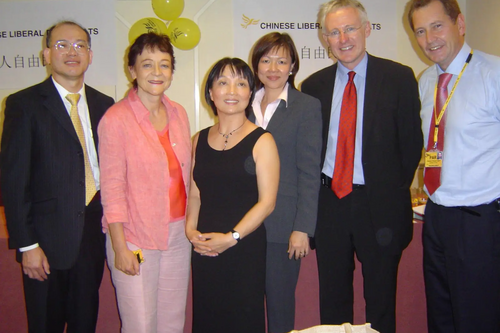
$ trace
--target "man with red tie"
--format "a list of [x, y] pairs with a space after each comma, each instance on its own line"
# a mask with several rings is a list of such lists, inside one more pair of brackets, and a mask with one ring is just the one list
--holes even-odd
[[408, 19], [417, 41], [422, 50], [434, 64], [424, 72], [419, 83], [422, 106], [421, 115], [426, 149], [424, 182], [429, 198], [426, 208], [423, 235], [424, 257], [424, 273], [427, 304], [428, 327], [430, 333], [449, 332], [500, 332], [500, 58], [470, 48], [464, 40], [465, 30], [465, 21], [456, 0], [411, 0]]
[[333, 0], [321, 6], [319, 16], [323, 30], [323, 37], [338, 62], [312, 75], [302, 84], [302, 91], [321, 100], [323, 118], [322, 183], [319, 196], [318, 220], [315, 235], [320, 287], [320, 311], [322, 324], [340, 324], [353, 321], [353, 277], [355, 253], [362, 265], [366, 306], [366, 319], [377, 330], [384, 333], [395, 333], [395, 316], [397, 273], [402, 252], [411, 241], [413, 228], [411, 202], [409, 189], [419, 162], [423, 145], [419, 113], [420, 107], [417, 84], [412, 69], [397, 63], [370, 55], [365, 51], [366, 39], [370, 34], [371, 28], [364, 6], [355, 0]]

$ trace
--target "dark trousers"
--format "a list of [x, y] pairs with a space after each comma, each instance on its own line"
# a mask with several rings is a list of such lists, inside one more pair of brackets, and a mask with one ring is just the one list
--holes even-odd
[[266, 303], [268, 330], [269, 333], [285, 333], [294, 329], [295, 317], [295, 292], [300, 269], [300, 260], [288, 259], [288, 244], [277, 243], [273, 243], [267, 242], [266, 269]]
[[47, 280], [43, 281], [32, 279], [23, 274], [24, 289], [29, 331], [31, 333], [63, 333], [67, 323], [67, 333], [90, 333], [95, 332], [98, 314], [99, 298], [98, 292], [103, 275], [105, 255], [104, 242], [104, 237], [101, 226], [102, 208], [100, 208], [100, 199], [90, 203], [85, 212], [85, 222], [79, 255], [73, 267], [67, 270], [58, 270], [51, 267]]
[[353, 323], [353, 272], [355, 268], [354, 253], [362, 264], [362, 270], [364, 281], [364, 296], [366, 303], [366, 321], [371, 323], [373, 328], [383, 333], [395, 333], [395, 317], [397, 274], [401, 254], [394, 255], [383, 251], [377, 243], [375, 236], [376, 232], [371, 221], [367, 195], [365, 188], [355, 188], [352, 193], [339, 200], [330, 188], [322, 187], [320, 191], [319, 200], [318, 221], [315, 236], [319, 276], [320, 298], [320, 310], [321, 324], [330, 324], [337, 325], [347, 322]]
[[500, 214], [492, 205], [483, 205], [475, 207], [468, 207], [464, 210], [437, 205], [429, 200], [425, 212], [425, 222], [423, 230], [424, 262], [424, 273], [427, 302], [428, 328], [430, 333], [500, 332]]

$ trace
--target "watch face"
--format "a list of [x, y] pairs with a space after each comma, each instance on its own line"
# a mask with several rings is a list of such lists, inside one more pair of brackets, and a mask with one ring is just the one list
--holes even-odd
[[237, 232], [233, 232], [232, 235], [234, 239], [239, 240], [240, 238], [240, 234]]

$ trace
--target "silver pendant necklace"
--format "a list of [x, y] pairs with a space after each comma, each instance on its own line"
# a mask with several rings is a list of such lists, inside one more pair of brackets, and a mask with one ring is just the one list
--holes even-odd
[[218, 130], [219, 134], [223, 136], [225, 140], [224, 145], [224, 147], [222, 151], [226, 151], [225, 150], [227, 146], [229, 136], [232, 136], [233, 133], [239, 129], [245, 124], [246, 120], [246, 118], [243, 123], [237, 128], [231, 131], [227, 134], [221, 132], [220, 129], [220, 122], [218, 125]]

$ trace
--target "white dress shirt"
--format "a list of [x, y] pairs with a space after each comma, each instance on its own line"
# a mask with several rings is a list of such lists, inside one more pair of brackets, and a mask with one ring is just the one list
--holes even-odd
[[[458, 84], [445, 113], [446, 120], [444, 137], [443, 160], [441, 172], [441, 185], [430, 197], [433, 202], [445, 206], [475, 206], [489, 203], [500, 196], [500, 57], [489, 55], [475, 49], [473, 55]], [[444, 71], [437, 65], [433, 65], [426, 70], [419, 81], [419, 88], [422, 104], [421, 115], [425, 146], [427, 146], [431, 119], [433, 118], [434, 92], [439, 76]], [[471, 50], [469, 46], [465, 43], [459, 53], [445, 71], [454, 75], [447, 87], [450, 94], [454, 84]]]
[[284, 100], [287, 104], [288, 90], [289, 85], [287, 81], [283, 89], [283, 90], [275, 101], [272, 102], [267, 105], [264, 115], [262, 113], [261, 107], [261, 103], [265, 93], [264, 87], [258, 90], [255, 95], [252, 105], [253, 111], [256, 119], [255, 124], [265, 129], [266, 129], [271, 119], [278, 107], [281, 100]]
[[[337, 142], [340, 117], [342, 103], [345, 87], [348, 81], [348, 74], [351, 70], [348, 69], [339, 62], [338, 63], [332, 100], [332, 105], [327, 145], [325, 159], [322, 172], [329, 177], [333, 177], [336, 155]], [[356, 129], [355, 146], [354, 161], [353, 184], [365, 185], [362, 163], [362, 147], [363, 117], [365, 88], [368, 57], [366, 52], [362, 60], [353, 70], [356, 74], [354, 77], [354, 83], [356, 88], [357, 98], [357, 110]]]

